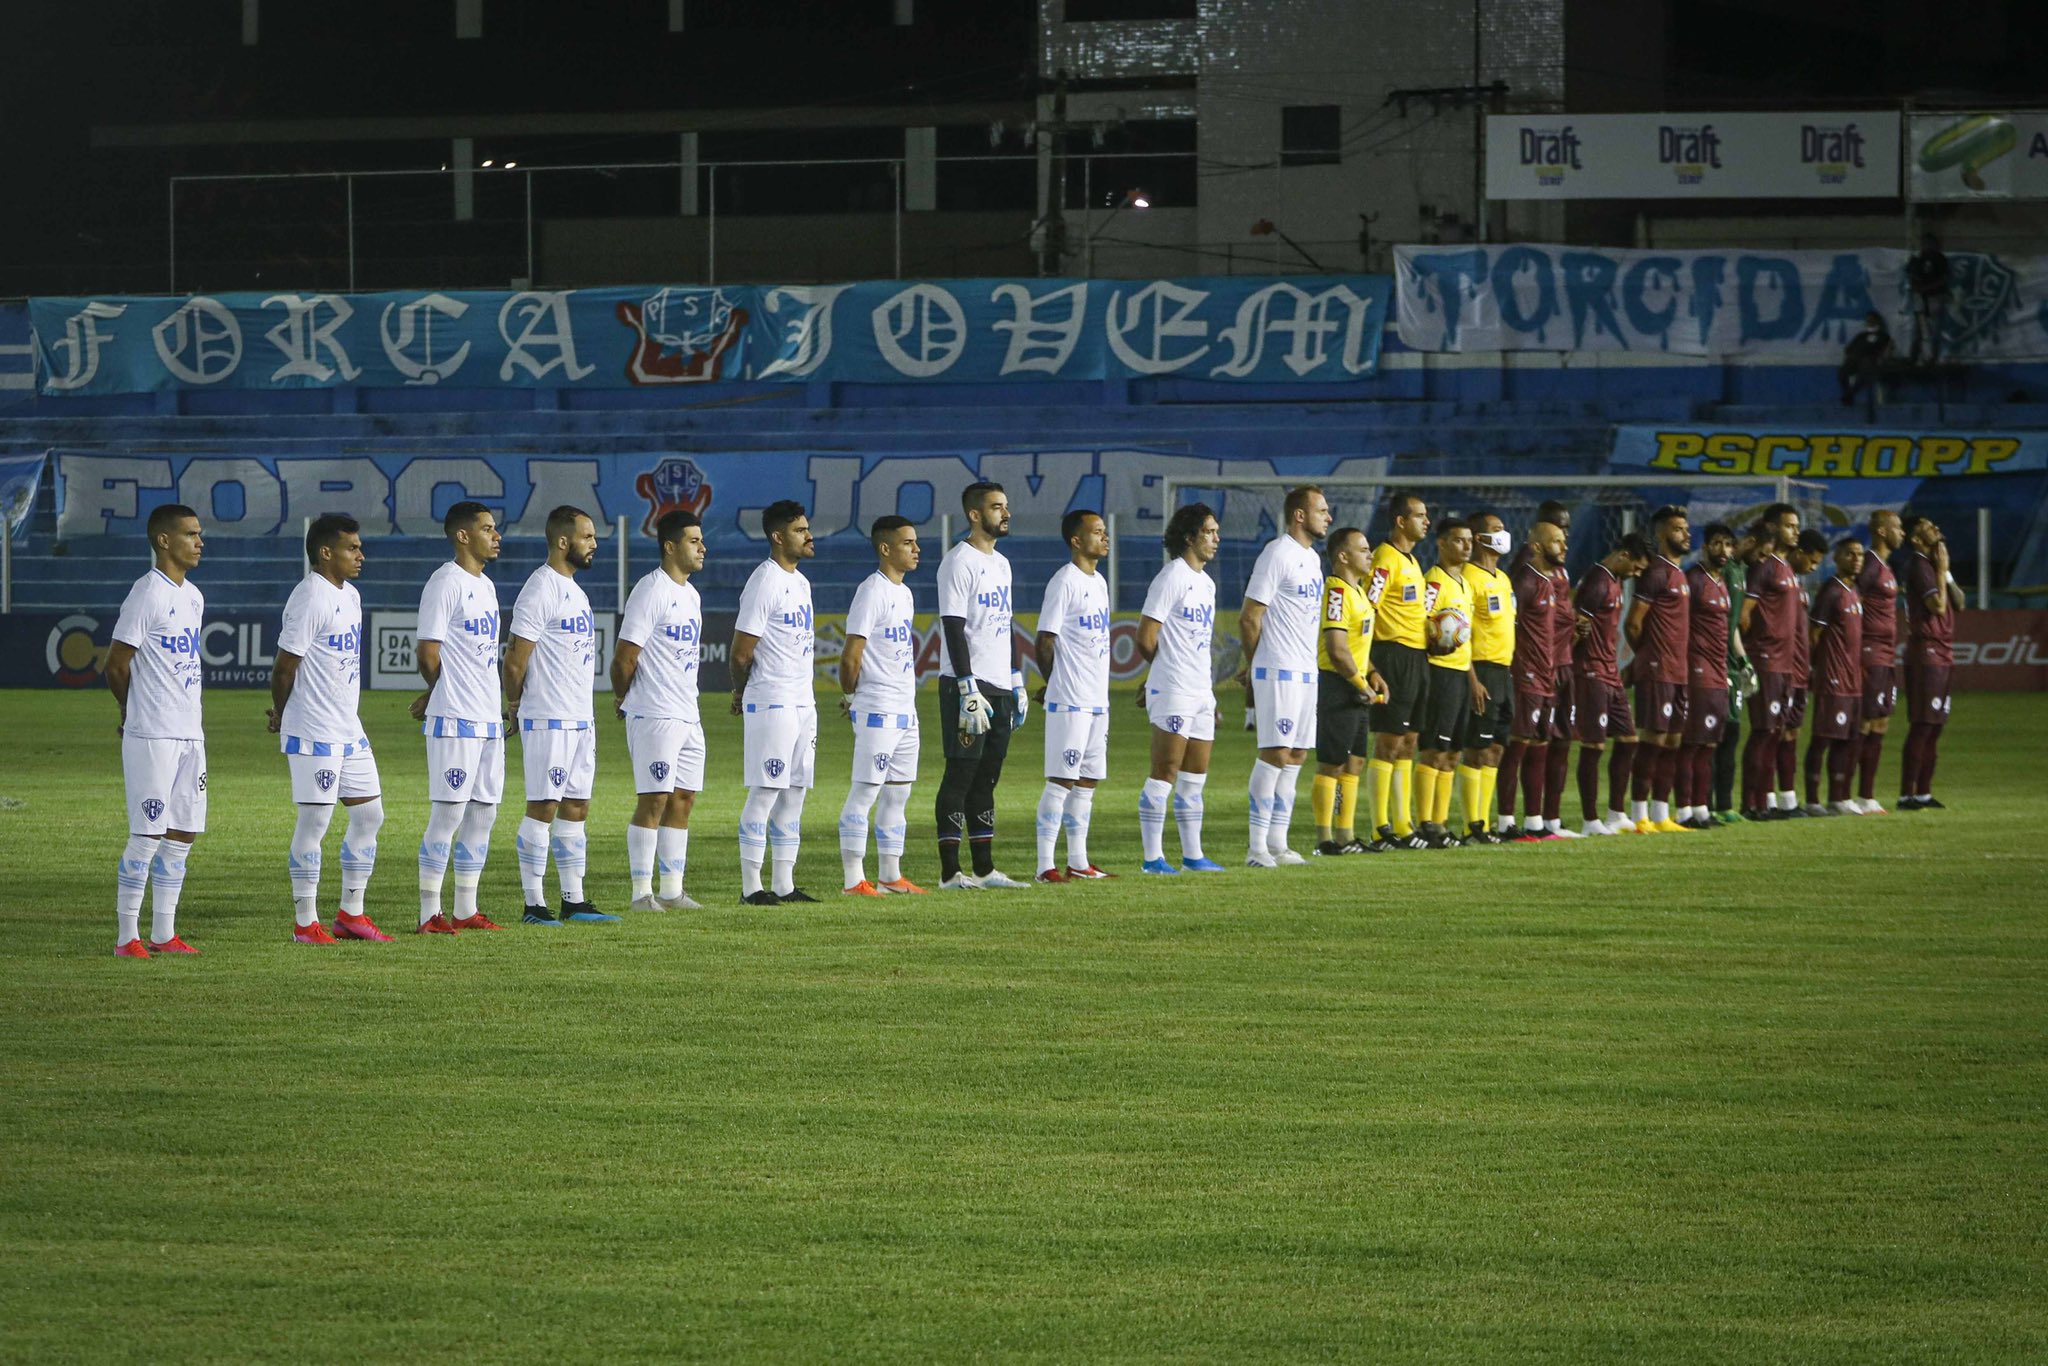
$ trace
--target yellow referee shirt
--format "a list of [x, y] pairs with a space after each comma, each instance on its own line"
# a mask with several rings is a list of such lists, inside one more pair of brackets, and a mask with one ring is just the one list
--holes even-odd
[[1423, 593], [1423, 572], [1413, 553], [1401, 551], [1383, 540], [1373, 548], [1365, 595], [1374, 616], [1374, 639], [1421, 649], [1425, 648]]
[[1369, 662], [1369, 648], [1374, 616], [1361, 588], [1340, 577], [1332, 576], [1326, 579], [1324, 605], [1317, 641], [1319, 669], [1327, 672], [1339, 673], [1331, 658], [1327, 634], [1333, 630], [1342, 630], [1355, 670], [1361, 673], [1367, 669]]
[[1498, 569], [1489, 570], [1469, 562], [1463, 569], [1464, 580], [1472, 598], [1472, 655], [1475, 661], [1510, 667], [1513, 663], [1516, 605], [1510, 577]]
[[[1424, 619], [1440, 610], [1451, 607], [1463, 608], [1469, 622], [1472, 618], [1472, 595], [1460, 573], [1447, 570], [1440, 565], [1431, 568], [1425, 577]], [[1472, 645], [1469, 639], [1466, 644], [1447, 654], [1429, 656], [1429, 662], [1439, 667], [1466, 672], [1471, 668]]]

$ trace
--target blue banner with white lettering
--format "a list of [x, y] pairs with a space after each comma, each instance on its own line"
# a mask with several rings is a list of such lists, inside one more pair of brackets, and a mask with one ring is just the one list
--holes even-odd
[[[1787, 359], [1838, 362], [1844, 346], [1872, 311], [1880, 314], [1902, 355], [1911, 337], [1913, 296], [1904, 279], [1908, 252], [1885, 249], [1841, 251], [1657, 251], [1519, 244], [1460, 248], [1396, 248], [1398, 330], [1403, 344], [1419, 351], [1468, 352], [1531, 350], [1582, 352], [1659, 352], [1684, 355], [1768, 355]], [[1949, 252], [1952, 284], [1940, 310], [1941, 355], [1954, 361], [2048, 357], [2048, 258], [2005, 258], [1991, 253]]]
[[0, 535], [19, 535], [26, 528], [47, 460], [47, 452], [29, 455], [0, 455]]
[[43, 395], [108, 394], [182, 389], [448, 385], [461, 387], [638, 388], [727, 383], [1090, 380], [1165, 376], [1265, 383], [1347, 381], [1374, 374], [1392, 286], [1387, 276], [1197, 278], [1143, 281], [1017, 280], [890, 281], [835, 285], [677, 286], [506, 292], [243, 293], [187, 297], [37, 298], [31, 302]]

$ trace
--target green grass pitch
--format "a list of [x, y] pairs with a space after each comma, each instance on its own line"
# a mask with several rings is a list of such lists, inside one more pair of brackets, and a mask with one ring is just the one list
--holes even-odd
[[[1144, 768], [1141, 714], [1120, 702], [1092, 848], [1116, 883], [757, 911], [736, 905], [737, 722], [711, 725], [713, 787], [697, 808], [690, 885], [708, 910], [547, 931], [516, 926], [515, 799], [502, 808], [484, 892], [505, 933], [309, 949], [289, 942], [287, 777], [254, 692], [209, 697], [212, 827], [194, 852], [179, 927], [204, 956], [142, 963], [111, 958], [113, 865], [123, 838], [117, 744], [106, 696], [1, 693], [0, 792], [27, 802], [0, 821], [0, 1360], [750, 1360], [2037, 1361], [2048, 1355], [2048, 1006], [2047, 697], [1962, 696], [1941, 757], [1946, 813], [1733, 828], [1709, 834], [1394, 856], [1164, 882], [1136, 877], [1135, 793]], [[390, 807], [369, 908], [388, 930], [409, 929], [423, 799], [422, 744], [394, 694], [365, 699]], [[595, 900], [624, 902], [624, 736], [606, 721], [590, 836]], [[849, 745], [828, 714], [799, 880], [830, 893]], [[1041, 740], [1033, 717], [1002, 793], [1000, 864], [1027, 874]], [[1210, 792], [1210, 852], [1239, 863], [1250, 737], [1226, 732]], [[934, 741], [913, 807], [911, 877], [931, 884]]]

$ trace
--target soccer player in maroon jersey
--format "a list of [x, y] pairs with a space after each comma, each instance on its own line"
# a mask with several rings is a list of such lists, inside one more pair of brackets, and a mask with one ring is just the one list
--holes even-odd
[[1861, 729], [1858, 747], [1858, 794], [1850, 799], [1861, 814], [1885, 814], [1885, 810], [1874, 797], [1876, 775], [1897, 694], [1897, 645], [1898, 583], [1888, 562], [1904, 541], [1902, 521], [1896, 512], [1881, 509], [1870, 518], [1870, 548], [1856, 583], [1863, 606]]
[[1652, 558], [1638, 581], [1625, 634], [1636, 654], [1630, 666], [1636, 688], [1636, 706], [1643, 737], [1636, 754], [1633, 802], [1628, 812], [1638, 833], [1681, 833], [1689, 828], [1672, 821], [1671, 805], [1686, 717], [1691, 603], [1691, 587], [1680, 562], [1691, 547], [1689, 520], [1683, 508], [1665, 505], [1651, 516]]
[[[1546, 833], [1561, 838], [1579, 839], [1579, 832], [1563, 828], [1561, 810], [1565, 780], [1569, 767], [1571, 732], [1569, 718], [1572, 705], [1571, 650], [1580, 627], [1571, 605], [1572, 586], [1565, 566], [1572, 515], [1569, 505], [1557, 500], [1546, 500], [1537, 508], [1537, 521], [1556, 527], [1564, 541], [1552, 574], [1558, 607], [1554, 617], [1555, 630], [1550, 656], [1556, 671], [1552, 694], [1555, 704], [1547, 745], [1531, 745], [1522, 762], [1541, 764], [1542, 814]], [[1511, 574], [1536, 557], [1533, 544], [1526, 542], [1511, 564]]]
[[1909, 725], [1901, 776], [1901, 795], [1895, 809], [1901, 811], [1940, 809], [1945, 805], [1931, 794], [1940, 736], [1950, 712], [1954, 621], [1962, 598], [1951, 579], [1949, 550], [1938, 526], [1928, 518], [1912, 518], [1905, 528], [1911, 551], [1907, 559], [1901, 591], [1906, 600], [1909, 631], [1904, 670]]
[[1567, 555], [1564, 531], [1550, 522], [1538, 522], [1532, 529], [1511, 579], [1516, 599], [1516, 630], [1513, 668], [1514, 714], [1510, 741], [1503, 760], [1499, 800], [1504, 814], [1512, 807], [1513, 774], [1519, 771], [1524, 797], [1522, 826], [1516, 837], [1523, 840], [1549, 839], [1544, 820], [1547, 755], [1560, 702], [1555, 692], [1558, 670], [1555, 658], [1556, 616], [1570, 614], [1570, 605], [1559, 593], [1555, 576]]
[[1779, 502], [1766, 508], [1754, 533], [1758, 559], [1749, 567], [1745, 597], [1740, 612], [1740, 629], [1746, 652], [1758, 671], [1758, 689], [1751, 700], [1750, 729], [1743, 753], [1742, 814], [1746, 819], [1778, 819], [1776, 793], [1771, 786], [1793, 699], [1792, 654], [1801, 605], [1799, 580], [1788, 558], [1798, 542], [1800, 517], [1796, 507]]
[[1733, 555], [1736, 540], [1730, 527], [1715, 523], [1706, 528], [1701, 558], [1685, 573], [1691, 594], [1687, 647], [1686, 713], [1682, 742], [1677, 822], [1695, 831], [1714, 828], [1711, 807], [1715, 754], [1731, 718], [1729, 663], [1729, 620], [1734, 604], [1724, 572]]
[[[1576, 617], [1588, 624], [1573, 646], [1574, 702], [1572, 723], [1579, 745], [1578, 783], [1585, 816], [1584, 834], [1591, 836], [1636, 832], [1622, 811], [1638, 741], [1630, 702], [1619, 675], [1617, 653], [1625, 581], [1642, 573], [1652, 559], [1648, 543], [1640, 533], [1624, 533], [1609, 554], [1583, 578], [1573, 598]], [[1607, 820], [1601, 819], [1597, 806], [1600, 756], [1612, 744], [1609, 761], [1610, 807]]]
[[1842, 540], [1834, 549], [1835, 576], [1822, 586], [1811, 615], [1813, 656], [1811, 709], [1813, 722], [1805, 762], [1805, 791], [1810, 809], [1819, 804], [1818, 779], [1824, 761], [1829, 777], [1829, 815], [1861, 815], [1861, 808], [1849, 800], [1858, 747], [1862, 685], [1862, 648], [1865, 614], [1857, 582], [1864, 560], [1863, 546], [1854, 540]]
[[1801, 807], [1797, 794], [1798, 756], [1798, 734], [1806, 720], [1809, 708], [1811, 675], [1810, 617], [1812, 600], [1804, 581], [1816, 572], [1827, 557], [1830, 549], [1823, 533], [1810, 528], [1802, 531], [1788, 560], [1799, 579], [1791, 668], [1793, 692], [1787, 711], [1786, 728], [1777, 753], [1777, 807], [1792, 817], [1812, 817], [1832, 814], [1817, 802]]

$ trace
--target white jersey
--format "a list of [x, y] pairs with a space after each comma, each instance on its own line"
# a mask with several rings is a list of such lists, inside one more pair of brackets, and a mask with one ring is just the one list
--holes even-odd
[[1176, 557], [1152, 579], [1141, 614], [1162, 623], [1157, 649], [1147, 676], [1147, 692], [1169, 697], [1213, 696], [1212, 643], [1216, 598], [1215, 582], [1207, 573], [1190, 567], [1184, 557]]
[[619, 639], [642, 649], [632, 684], [623, 703], [628, 717], [700, 722], [699, 696], [702, 614], [700, 593], [693, 585], [677, 582], [659, 567], [640, 579], [628, 597], [619, 630]]
[[969, 659], [963, 661], [946, 658], [947, 676], [958, 677], [964, 672], [1002, 687], [1008, 687], [1015, 664], [1012, 640], [1012, 579], [1010, 563], [1000, 552], [983, 552], [964, 541], [953, 545], [944, 555], [939, 572], [939, 611], [942, 617], [964, 618]]
[[123, 603], [112, 638], [135, 649], [123, 735], [138, 739], [203, 740], [201, 631], [204, 599], [190, 579], [180, 585], [154, 568], [136, 581]]
[[810, 582], [798, 569], [784, 570], [771, 559], [763, 562], [750, 576], [742, 592], [735, 630], [759, 638], [743, 699], [751, 705], [814, 706], [814, 618]]
[[[425, 733], [455, 735], [465, 732], [486, 738], [502, 735], [502, 691], [498, 666], [500, 611], [494, 583], [482, 573], [472, 575], [452, 561], [434, 571], [423, 591], [416, 624], [416, 641], [439, 641], [441, 673], [430, 694]], [[467, 723], [444, 726], [440, 722]]]
[[359, 592], [352, 583], [334, 584], [320, 574], [309, 572], [290, 595], [284, 608], [277, 650], [300, 658], [301, 663], [281, 717], [281, 747], [285, 753], [313, 752], [312, 745], [349, 746], [365, 737], [359, 714], [362, 631], [362, 610]]
[[1107, 581], [1099, 572], [1084, 573], [1071, 562], [1054, 573], [1045, 590], [1038, 619], [1038, 632], [1058, 636], [1052, 669], [1045, 688], [1046, 706], [1099, 713], [1108, 709], [1110, 654], [1110, 609]]
[[846, 637], [864, 637], [866, 644], [858, 683], [849, 700], [855, 712], [888, 715], [907, 715], [916, 712], [916, 650], [913, 594], [907, 585], [892, 581], [878, 570], [862, 582], [856, 591], [844, 625]]
[[509, 632], [516, 638], [534, 643], [520, 701], [521, 727], [534, 729], [537, 722], [565, 723], [552, 728], [589, 729], [594, 717], [595, 643], [594, 621], [587, 595], [574, 579], [543, 563], [529, 577], [516, 600]]
[[1311, 682], [1318, 667], [1318, 634], [1326, 576], [1318, 554], [1285, 534], [1270, 541], [1257, 558], [1245, 591], [1245, 600], [1261, 602], [1267, 607], [1253, 664], [1267, 669], [1301, 673]]

